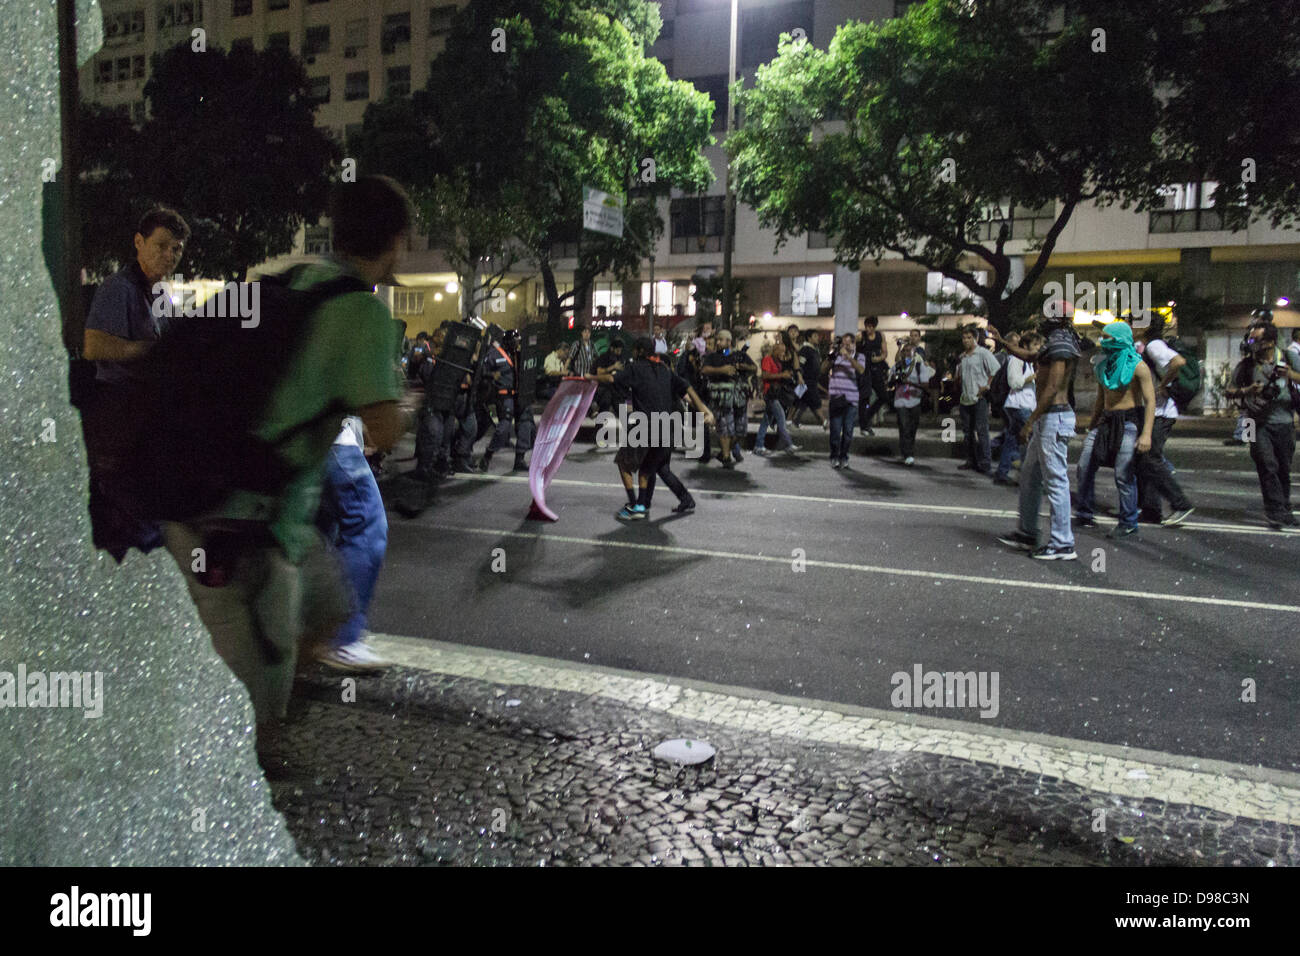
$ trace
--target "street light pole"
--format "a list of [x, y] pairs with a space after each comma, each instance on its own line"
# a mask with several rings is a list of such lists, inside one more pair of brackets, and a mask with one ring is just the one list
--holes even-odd
[[[734, 198], [730, 157], [723, 147], [726, 164], [724, 211], [722, 327], [729, 329], [732, 323], [733, 297], [732, 292], [732, 250], [734, 227]], [[733, 132], [735, 113], [734, 99], [730, 90], [736, 76], [738, 17], [738, 0], [731, 0], [729, 59], [729, 69], [727, 83], [727, 103], [726, 136], [728, 140]]]

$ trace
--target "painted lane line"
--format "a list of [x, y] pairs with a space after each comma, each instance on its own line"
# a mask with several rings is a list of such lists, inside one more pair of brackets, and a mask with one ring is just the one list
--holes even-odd
[[[1249, 601], [1226, 598], [1143, 592], [1123, 589], [1054, 583], [1011, 580], [948, 572], [907, 569], [805, 558], [802, 562], [805, 566], [904, 577], [1057, 592], [1110, 596], [1130, 599], [1241, 608], [1255, 610], [1300, 614], [1300, 606]], [[531, 533], [502, 529], [479, 528], [437, 523], [420, 524], [421, 529], [496, 537], [508, 537], [582, 545], [699, 556], [723, 559], [790, 565], [790, 556], [772, 556], [687, 547], [604, 540], [539, 532]]]
[[[915, 512], [958, 514], [975, 517], [1018, 518], [1019, 510], [1009, 510], [947, 505], [878, 501], [874, 500], [752, 491], [732, 491], [692, 488], [691, 493], [698, 496], [729, 497], [750, 497], [805, 502], [848, 505], [869, 508]], [[1189, 521], [1173, 528], [1151, 525], [1148, 529], [1166, 531], [1193, 530], [1221, 533], [1261, 535], [1281, 539], [1294, 536], [1294, 532], [1280, 532], [1254, 525], [1211, 522]], [[550, 484], [623, 491], [621, 484], [574, 479], [554, 479]], [[487, 482], [509, 482], [527, 484], [527, 478], [505, 475], [468, 474], [460, 477]], [[1104, 516], [1097, 516], [1098, 523], [1106, 525], [1117, 524], [1117, 520]]]
[[1116, 746], [1005, 728], [976, 729], [965, 721], [792, 697], [743, 688], [417, 638], [375, 634], [371, 637], [378, 653], [404, 667], [487, 682], [603, 697], [622, 704], [746, 733], [810, 740], [847, 748], [896, 753], [927, 753], [1055, 777], [1095, 792], [1204, 807], [1235, 816], [1300, 825], [1300, 776], [1277, 770]]

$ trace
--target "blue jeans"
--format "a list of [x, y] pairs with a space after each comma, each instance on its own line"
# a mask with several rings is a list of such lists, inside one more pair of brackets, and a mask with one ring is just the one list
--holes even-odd
[[1050, 547], [1073, 549], [1074, 543], [1070, 513], [1070, 494], [1068, 470], [1068, 446], [1075, 429], [1075, 414], [1072, 410], [1045, 413], [1035, 425], [1022, 461], [1020, 484], [1020, 532], [1038, 538], [1039, 510], [1044, 491], [1048, 497], [1050, 512]]
[[1008, 408], [1004, 407], [1003, 411], [1005, 426], [1002, 435], [1001, 451], [996, 476], [1000, 478], [1008, 478], [1012, 462], [1022, 453], [1019, 442], [1019, 433], [1028, 419], [1030, 413], [1028, 409]]
[[769, 424], [775, 424], [779, 439], [779, 448], [784, 449], [789, 448], [793, 443], [787, 429], [784, 409], [780, 402], [774, 397], [765, 399], [765, 414], [761, 422], [756, 436], [755, 449], [761, 451], [765, 446], [765, 439]]
[[344, 647], [361, 640], [379, 572], [385, 558], [388, 530], [385, 509], [372, 471], [359, 447], [335, 444], [330, 449], [317, 524], [338, 551], [356, 598], [353, 613], [341, 627], [336, 637], [337, 647]]
[[[1138, 434], [1138, 426], [1130, 421], [1125, 423], [1123, 439], [1117, 454], [1114, 468], [1121, 526], [1132, 527], [1137, 525], [1139, 516], [1138, 493], [1135, 464], [1135, 450]], [[1080, 519], [1091, 519], [1094, 514], [1096, 474], [1100, 466], [1092, 454], [1098, 431], [1094, 429], [1087, 434], [1078, 464], [1078, 502], [1077, 513]]]
[[857, 422], [858, 408], [856, 403], [850, 403], [844, 412], [830, 417], [829, 431], [830, 443], [830, 457], [832, 461], [848, 457], [854, 430]]

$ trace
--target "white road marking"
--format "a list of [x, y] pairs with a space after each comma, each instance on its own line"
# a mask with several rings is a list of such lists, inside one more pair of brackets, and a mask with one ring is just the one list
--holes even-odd
[[[1282, 771], [1116, 746], [998, 727], [983, 728], [970, 722], [779, 695], [755, 690], [410, 637], [372, 635], [377, 652], [402, 666], [515, 687], [532, 687], [596, 696], [662, 713], [678, 720], [695, 721], [746, 733], [810, 740], [843, 747], [895, 753], [918, 752], [941, 755], [1059, 778], [1094, 792], [1203, 807], [1245, 818], [1300, 824], [1300, 776]], [[1129, 809], [1114, 807], [1111, 826], [1120, 833]], [[1091, 807], [1080, 805], [1080, 816], [1091, 823]]]
[[[879, 509], [1017, 519], [1019, 515], [1018, 510], [996, 509], [965, 506], [883, 501], [867, 499], [788, 494], [775, 492], [707, 489], [691, 487], [692, 496], [744, 497], [846, 505]], [[1260, 535], [1281, 539], [1292, 536], [1293, 532], [1279, 532], [1257, 525], [1216, 522], [1188, 521], [1173, 528], [1151, 525], [1145, 527], [1151, 530], [1172, 531], [1194, 530], [1221, 533]], [[551, 481], [552, 486], [562, 485], [616, 490], [621, 494], [623, 490], [620, 483], [558, 478]], [[507, 482], [527, 484], [527, 477], [508, 475], [474, 474], [456, 476], [490, 482]], [[1097, 515], [1097, 522], [1104, 525], [1117, 524], [1115, 519]]]
[[[1192, 604], [1300, 614], [1300, 606], [1224, 598], [1162, 593], [1046, 582], [1024, 581], [938, 571], [909, 569], [805, 558], [804, 566], [939, 581], [950, 581], [991, 586], [1107, 596], [1136, 600]], [[700, 556], [720, 559], [783, 564], [789, 566], [792, 560], [791, 555], [768, 555], [624, 541], [615, 541], [564, 535], [540, 531], [532, 533], [502, 529], [470, 527], [433, 522], [421, 523], [420, 528], [456, 533], [498, 537], [509, 537], [602, 547]]]

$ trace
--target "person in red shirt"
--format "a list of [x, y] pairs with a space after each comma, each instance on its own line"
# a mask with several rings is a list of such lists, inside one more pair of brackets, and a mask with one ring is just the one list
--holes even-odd
[[775, 424], [779, 438], [779, 450], [789, 453], [797, 452], [799, 448], [793, 442], [788, 432], [782, 400], [786, 391], [790, 389], [795, 373], [787, 362], [788, 354], [783, 340], [773, 344], [772, 353], [762, 359], [761, 373], [765, 406], [765, 416], [759, 427], [754, 446], [755, 453], [761, 456], [766, 454], [765, 439], [769, 424]]

